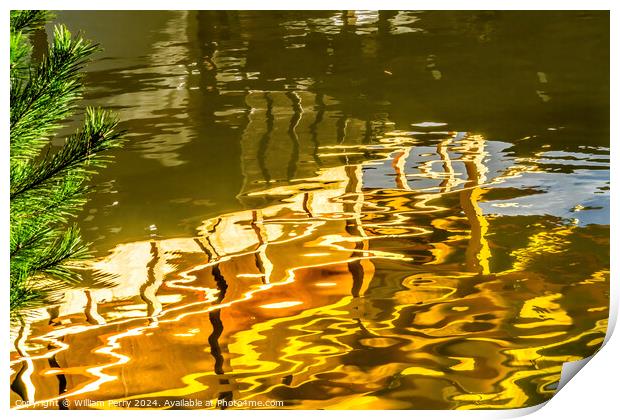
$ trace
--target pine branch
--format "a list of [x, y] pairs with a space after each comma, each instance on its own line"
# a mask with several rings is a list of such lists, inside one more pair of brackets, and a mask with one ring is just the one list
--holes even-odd
[[45, 274], [67, 282], [75, 282], [79, 277], [74, 270], [76, 266], [76, 260], [86, 259], [90, 256], [87, 245], [82, 242], [79, 229], [73, 226], [64, 232], [62, 236], [51, 244], [45, 251], [37, 254], [37, 258], [33, 259], [29, 265], [29, 271], [33, 274]]
[[48, 11], [40, 10], [14, 10], [10, 12], [10, 29], [12, 33], [17, 32], [22, 32], [27, 33], [35, 30], [43, 26], [48, 21], [54, 17], [54, 14]]
[[87, 250], [88, 246], [82, 243], [79, 230], [74, 225], [52, 241], [48, 242], [45, 247], [34, 249], [18, 258], [11, 258], [11, 309], [18, 308], [24, 299], [45, 296], [44, 290], [49, 289], [54, 284], [73, 284], [79, 281], [80, 277], [76, 271], [77, 261], [86, 259], [90, 257]]
[[16, 81], [26, 78], [29, 70], [29, 61], [31, 54], [31, 48], [24, 38], [22, 32], [10, 33], [10, 80], [13, 84], [18, 82]]
[[29, 307], [33, 307], [43, 303], [43, 292], [35, 287], [32, 283], [26, 281], [25, 276], [18, 278], [11, 277], [10, 282], [10, 310], [12, 316], [19, 315], [16, 311], [26, 309]]
[[48, 136], [55, 130], [61, 127], [60, 121], [68, 116], [81, 94], [82, 87], [80, 71], [90, 56], [98, 47], [78, 37], [72, 37], [66, 27], [61, 25], [54, 28], [54, 40], [45, 59], [32, 71], [28, 81], [24, 82], [18, 79], [11, 80], [10, 109], [10, 129], [11, 161], [32, 159], [37, 156], [41, 149], [48, 141]]
[[74, 270], [77, 260], [85, 259], [89, 257], [87, 245], [82, 242], [79, 229], [75, 226], [71, 226], [61, 231], [57, 231], [49, 230], [45, 236], [44, 240], [39, 242], [37, 247], [30, 247], [27, 252], [23, 252], [17, 257], [12, 258], [11, 265], [11, 277], [15, 278], [24, 277], [25, 279], [37, 275], [47, 275], [63, 281], [75, 281], [78, 277]]
[[10, 80], [12, 84], [20, 80], [27, 79], [30, 68], [31, 47], [28, 41], [28, 34], [40, 28], [49, 20], [53, 17], [52, 13], [45, 11], [24, 11], [18, 10], [10, 12]]
[[44, 24], [49, 15], [45, 12], [16, 11], [11, 13], [10, 98], [10, 249], [11, 253], [10, 276], [10, 303], [12, 315], [32, 305], [43, 303], [51, 291], [77, 284], [82, 279], [79, 273], [80, 261], [89, 257], [87, 244], [83, 244], [78, 228], [67, 224], [84, 205], [91, 176], [108, 161], [103, 152], [120, 145], [121, 132], [117, 129], [118, 119], [104, 110], [86, 108], [83, 127], [67, 139], [62, 148], [51, 147], [49, 138], [61, 125], [61, 121], [70, 116], [82, 91], [82, 68], [97, 47], [79, 37], [73, 37], [64, 26], [56, 27], [48, 55], [37, 66], [31, 63], [31, 48], [25, 34]]
[[14, 200], [18, 203], [11, 203], [10, 219], [11, 229], [10, 254], [12, 258], [31, 247], [36, 246], [54, 229], [67, 223], [81, 208], [86, 201], [85, 195], [89, 189], [83, 181], [78, 183], [63, 183], [52, 189], [51, 194], [40, 197], [36, 194], [23, 196], [21, 200]]
[[83, 129], [70, 137], [60, 151], [53, 155], [45, 158], [38, 164], [24, 167], [19, 179], [12, 179], [10, 196], [11, 200], [17, 199], [28, 190], [41, 189], [56, 181], [60, 177], [67, 176], [70, 171], [83, 171], [85, 176], [90, 173], [89, 168], [103, 165], [107, 161], [99, 154], [119, 145], [122, 132], [117, 131], [118, 119], [108, 112], [100, 109], [87, 108], [85, 121]]

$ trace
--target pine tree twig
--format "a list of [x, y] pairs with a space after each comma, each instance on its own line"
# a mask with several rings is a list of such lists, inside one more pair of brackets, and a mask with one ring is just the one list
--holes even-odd
[[12, 33], [19, 32], [29, 33], [43, 26], [48, 21], [54, 18], [54, 14], [49, 11], [41, 10], [14, 10], [10, 12], [10, 29]]
[[42, 303], [51, 297], [50, 292], [77, 285], [82, 280], [81, 271], [89, 254], [89, 245], [83, 242], [78, 228], [67, 224], [82, 208], [86, 200], [86, 193], [92, 188], [89, 183], [93, 174], [111, 159], [105, 152], [121, 144], [122, 133], [118, 128], [117, 116], [101, 109], [89, 108], [85, 110], [83, 127], [67, 138], [61, 148], [51, 147], [49, 139], [72, 113], [82, 92], [82, 69], [98, 46], [73, 35], [63, 26], [56, 26], [46, 57], [39, 64], [32, 63], [31, 48], [27, 34], [41, 27], [51, 15], [42, 11], [11, 11], [10, 54], [10, 248], [10, 306], [12, 316], [19, 316], [21, 310]]
[[54, 38], [48, 54], [40, 64], [32, 70], [30, 76], [25, 83], [20, 78], [11, 79], [10, 110], [10, 129], [11, 161], [32, 159], [37, 156], [43, 146], [47, 144], [50, 133], [61, 127], [61, 122], [74, 109], [76, 100], [80, 98], [82, 87], [80, 70], [87, 62], [89, 57], [98, 49], [97, 45], [88, 42], [79, 37], [73, 37], [65, 26], [61, 25], [54, 28]]
[[115, 130], [118, 124], [117, 118], [108, 112], [100, 109], [87, 108], [85, 121], [83, 129], [70, 136], [62, 149], [57, 153], [26, 169], [21, 178], [11, 185], [11, 200], [15, 199], [28, 190], [44, 187], [47, 183], [52, 182], [58, 177], [65, 176], [70, 170], [82, 170], [87, 171], [89, 167], [103, 166], [107, 161], [99, 154], [119, 145], [122, 132]]

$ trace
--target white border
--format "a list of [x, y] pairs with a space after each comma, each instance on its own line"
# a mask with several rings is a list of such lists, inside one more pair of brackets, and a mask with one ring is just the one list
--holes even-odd
[[[3, 12], [0, 26], [3, 40], [0, 44], [0, 50], [6, 64], [0, 67], [0, 79], [5, 81], [5, 87], [2, 91], [2, 103], [4, 153], [0, 153], [0, 179], [2, 183], [1, 209], [3, 222], [0, 226], [2, 264], [0, 268], [5, 284], [0, 289], [5, 309], [0, 310], [2, 323], [8, 331], [8, 285], [9, 269], [8, 246], [9, 232], [8, 219], [9, 207], [8, 140], [9, 136], [8, 65], [8, 10], [13, 9], [94, 10], [162, 10], [170, 9], [183, 10], [209, 9], [240, 10], [293, 10], [322, 9], [327, 10], [364, 9], [480, 10], [611, 10], [611, 115], [618, 115], [618, 84], [613, 75], [619, 74], [618, 57], [618, 45], [619, 11], [614, 6], [620, 2], [599, 0], [577, 1], [523, 0], [517, 1], [475, 0], [367, 1], [316, 0], [270, 1], [229, 0], [218, 2], [209, 2], [194, 0], [164, 1], [92, 0], [88, 1], [66, 0], [47, 1], [35, 0], [5, 0], [0, 3]], [[397, 418], [443, 419], [448, 418], [504, 418], [524, 415], [534, 411], [527, 419], [575, 419], [594, 418], [598, 420], [617, 418], [618, 408], [618, 386], [617, 379], [620, 373], [620, 362], [616, 355], [620, 354], [620, 339], [611, 333], [617, 320], [618, 306], [618, 292], [616, 282], [611, 280], [611, 295], [610, 326], [604, 346], [578, 374], [576, 379], [570, 381], [543, 408], [539, 406], [532, 409], [485, 411], [393, 411], [379, 414]], [[374, 412], [341, 413], [337, 411], [322, 411], [285, 410], [281, 411], [250, 411], [252, 418], [257, 420], [292, 416], [309, 419], [318, 416], [337, 419], [343, 415], [372, 416]], [[0, 398], [0, 411], [14, 417], [28, 418], [36, 416], [40, 419], [82, 415], [75, 412], [28, 412], [8, 409], [9, 382], [2, 380], [4, 398]], [[103, 417], [119, 416], [123, 418], [167, 416], [169, 412], [138, 411], [104, 412], [95, 415]], [[611, 255], [619, 256], [616, 224], [612, 222], [611, 237]], [[618, 185], [618, 175], [612, 164], [617, 161], [618, 150], [612, 146], [611, 151], [612, 168], [611, 173], [612, 185]], [[8, 378], [9, 345], [4, 339], [3, 371]], [[248, 411], [224, 411], [216, 415], [226, 417], [247, 416]], [[617, 214], [619, 208], [617, 196], [612, 193], [610, 214]], [[611, 119], [611, 139], [615, 139], [619, 133], [617, 120]], [[174, 416], [212, 415], [207, 413], [173, 411]], [[611, 275], [617, 273], [618, 261], [611, 257]]]

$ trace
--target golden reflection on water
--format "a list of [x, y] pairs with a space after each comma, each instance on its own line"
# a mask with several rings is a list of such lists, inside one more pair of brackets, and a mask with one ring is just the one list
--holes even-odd
[[[93, 262], [93, 269], [117, 282], [113, 288], [67, 291], [63, 302], [19, 329], [12, 360], [14, 398], [18, 396], [41, 404], [52, 400], [84, 398], [111, 403], [144, 398], [172, 398], [284, 400], [289, 407], [320, 408], [484, 408], [517, 407], [548, 399], [558, 381], [562, 363], [593, 353], [606, 331], [608, 272], [602, 269], [573, 284], [549, 282], [536, 265], [540, 259], [551, 267], [564, 265], [572, 243], [593, 234], [588, 229], [540, 215], [525, 247], [510, 250], [511, 267], [492, 272], [493, 238], [504, 230], [479, 208], [491, 186], [502, 182], [503, 173], [516, 177], [514, 164], [494, 171], [500, 174], [489, 180], [484, 161], [486, 140], [480, 136], [452, 132], [437, 142], [436, 152], [416, 174], [408, 173], [406, 159], [416, 147], [417, 139], [387, 133], [381, 148], [372, 148], [372, 160], [322, 169], [316, 176], [288, 185], [248, 192], [247, 197], [279, 196], [277, 204], [224, 214], [204, 221], [197, 229], [198, 236], [119, 244], [108, 256]], [[389, 168], [383, 175], [394, 180], [391, 188], [365, 188], [364, 175], [380, 167]], [[437, 186], [414, 191], [407, 182], [417, 176], [433, 180]], [[362, 153], [369, 148], [361, 145], [350, 149]], [[465, 172], [453, 169], [459, 161]], [[433, 162], [442, 163], [435, 172]]]
[[[146, 400], [283, 400], [287, 408], [328, 409], [448, 409], [517, 408], [541, 403], [554, 395], [563, 363], [589, 356], [601, 345], [607, 327], [609, 280], [609, 227], [605, 219], [609, 149], [593, 141], [577, 151], [560, 141], [526, 152], [514, 152], [512, 143], [494, 140], [473, 132], [453, 131], [448, 123], [417, 118], [421, 111], [399, 96], [399, 70], [406, 69], [405, 87], [421, 78], [408, 75], [418, 63], [418, 52], [385, 56], [398, 37], [433, 32], [417, 25], [434, 20], [454, 26], [478, 43], [492, 43], [499, 28], [489, 16], [460, 19], [409, 12], [332, 12], [333, 16], [308, 18], [239, 15], [230, 21], [240, 39], [231, 39], [221, 16], [202, 12], [170, 12], [157, 31], [139, 26], [160, 18], [159, 13], [135, 20], [138, 35], [157, 34], [143, 63], [92, 76], [101, 91], [120, 89], [106, 94], [107, 105], [120, 107], [136, 133], [130, 151], [119, 151], [112, 187], [113, 203], [91, 209], [96, 243], [109, 251], [92, 261], [83, 286], [64, 291], [59, 303], [37, 310], [12, 328], [11, 405], [18, 408], [59, 408], [53, 402], [67, 402], [68, 408], [115, 408], [120, 402]], [[256, 52], [278, 54], [310, 48], [311, 62], [299, 61], [314, 71], [324, 57], [312, 49], [328, 40], [329, 71], [316, 77], [333, 75], [332, 96], [309, 76], [281, 81], [266, 62], [262, 74], [245, 68]], [[460, 57], [441, 39], [422, 66], [435, 83], [448, 83], [462, 72], [459, 65], [438, 67]], [[357, 85], [377, 83], [394, 104], [346, 97]], [[421, 81], [419, 96], [440, 109], [457, 91], [439, 86], [425, 96]], [[173, 225], [188, 222], [192, 234], [170, 234], [161, 221]], [[354, 73], [373, 65], [381, 66], [380, 76]], [[100, 215], [120, 202], [118, 220]], [[528, 107], [528, 95], [503, 102]], [[296, 76], [294, 61], [277, 58]], [[408, 123], [391, 120], [402, 108]], [[439, 112], [459, 119], [449, 106]], [[517, 124], [543, 111], [534, 109]], [[513, 82], [527, 80], [516, 71]], [[113, 195], [123, 187], [130, 193]], [[75, 402], [93, 400], [88, 407]], [[79, 22], [89, 23], [82, 11]]]

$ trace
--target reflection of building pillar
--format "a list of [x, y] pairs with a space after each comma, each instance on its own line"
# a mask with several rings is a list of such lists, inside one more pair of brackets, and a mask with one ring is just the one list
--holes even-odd
[[22, 366], [18, 372], [10, 386], [11, 389], [21, 397], [23, 401], [35, 401], [35, 397], [36, 391], [31, 378], [34, 368], [33, 362], [29, 355], [25, 349], [24, 345], [27, 338], [30, 333], [30, 326], [23, 321], [15, 341], [15, 348], [17, 352], [22, 358]]
[[489, 266], [490, 250], [486, 236], [488, 229], [488, 222], [485, 218], [481, 209], [478, 204], [482, 191], [479, 186], [485, 179], [486, 168], [483, 164], [484, 152], [484, 146], [483, 139], [479, 137], [474, 137], [473, 140], [464, 140], [468, 146], [473, 146], [473, 150], [467, 152], [474, 156], [468, 155], [462, 157], [465, 165], [468, 177], [468, 181], [465, 185], [464, 189], [460, 192], [460, 203], [470, 225], [471, 229], [470, 239], [466, 251], [466, 266], [468, 271], [474, 271], [483, 274], [490, 274]]
[[[233, 398], [233, 393], [231, 383], [225, 372], [224, 367], [225, 362], [224, 353], [229, 352], [225, 345], [223, 353], [219, 340], [224, 330], [224, 326], [221, 317], [221, 309], [217, 309], [209, 312], [209, 317], [212, 327], [212, 333], [208, 339], [211, 353], [214, 359], [214, 372], [219, 378], [219, 389], [221, 390], [218, 396], [219, 400], [231, 401]], [[212, 274], [216, 283], [219, 293], [216, 304], [220, 304], [225, 297], [228, 286], [226, 281], [219, 268], [219, 264], [215, 264], [212, 269]], [[223, 404], [222, 408], [227, 407]]]
[[319, 149], [320, 143], [318, 140], [318, 125], [322, 122], [325, 110], [325, 105], [322, 92], [315, 95], [315, 105], [316, 114], [315, 119], [309, 127], [311, 135], [311, 140], [314, 145], [313, 154], [313, 158], [315, 162], [318, 166], [321, 166], [322, 162], [319, 156]]
[[407, 147], [402, 150], [396, 153], [392, 161], [391, 165], [395, 172], [395, 184], [398, 189], [411, 190], [407, 182], [405, 164], [406, 166], [406, 159], [409, 155], [411, 151], [412, 147]]
[[[53, 353], [48, 359], [48, 363], [51, 368], [59, 372], [55, 374], [58, 380], [58, 394], [61, 395], [67, 392], [67, 379], [64, 373], [61, 373], [61, 368], [57, 360], [56, 353], [52, 351], [57, 347], [51, 341], [47, 347], [48, 351]], [[48, 309], [49, 317], [50, 315], [49, 324], [51, 326], [55, 326], [61, 324], [56, 319], [59, 315], [60, 304]], [[89, 290], [84, 290], [87, 297], [87, 307], [91, 304], [88, 300], [92, 301]], [[64, 403], [59, 404], [59, 410], [68, 409]], [[103, 319], [96, 311], [96, 303], [95, 305], [95, 311], [100, 318]]]
[[269, 284], [272, 272], [273, 272], [273, 265], [267, 256], [266, 251], [268, 244], [268, 238], [267, 233], [264, 228], [262, 213], [260, 210], [252, 210], [252, 220], [251, 224], [252, 228], [256, 233], [258, 245], [255, 255], [256, 263], [257, 267], [262, 274], [264, 284]]
[[[58, 390], [59, 396], [67, 392], [67, 379], [65, 374], [59, 372], [56, 375], [58, 379]], [[61, 368], [56, 358], [55, 354], [48, 358], [48, 363], [51, 368], [60, 370]], [[64, 410], [68, 409], [65, 403], [63, 403], [64, 399], [60, 399], [61, 403], [59, 405], [59, 409]], [[48, 344], [48, 351], [54, 350], [52, 344]]]
[[440, 185], [440, 192], [443, 193], [449, 192], [456, 183], [455, 173], [452, 164], [447, 148], [452, 139], [453, 138], [448, 138], [438, 143], [437, 148], [437, 153], [440, 157], [443, 163], [444, 176], [442, 181]]
[[[369, 241], [366, 234], [361, 217], [364, 203], [364, 195], [362, 191], [362, 170], [361, 165], [346, 166], [345, 170], [348, 180], [345, 190], [345, 199], [344, 210], [347, 215], [346, 225], [345, 229], [348, 234], [359, 239], [355, 242], [355, 257], [361, 257], [360, 254], [369, 249]], [[354, 298], [360, 297], [363, 293], [364, 287], [365, 274], [367, 270], [372, 272], [374, 268], [370, 260], [364, 259], [357, 259], [348, 262], [348, 269], [351, 274], [352, 280], [352, 286], [351, 293]]]
[[90, 324], [97, 325], [105, 325], [105, 320], [98, 312], [98, 304], [93, 298], [90, 290], [83, 290], [87, 300], [85, 308], [85, 315], [87, 320]]
[[[226, 23], [221, 14], [219, 21], [215, 20], [213, 14], [208, 11], [197, 11], [195, 17], [197, 27], [196, 34], [189, 34], [188, 38], [194, 41], [195, 53], [199, 55], [195, 58], [199, 74], [200, 98], [200, 118], [204, 125], [212, 125], [215, 121], [215, 113], [220, 105], [221, 100], [217, 82], [218, 68], [214, 60], [217, 54], [217, 44], [215, 40], [219, 39], [222, 35], [215, 31], [215, 28], [226, 28]], [[194, 14], [188, 13], [188, 18]]]
[[[213, 357], [214, 363], [214, 372], [219, 378], [218, 388], [221, 390], [218, 396], [218, 400], [232, 401], [233, 396], [231, 380], [225, 373], [225, 362], [224, 354], [229, 352], [227, 346], [222, 346], [219, 341], [224, 331], [224, 325], [221, 318], [221, 308], [209, 312], [208, 316], [212, 327], [212, 333], [208, 336], [208, 341], [210, 348], [210, 352]], [[215, 305], [222, 303], [226, 296], [228, 285], [226, 280], [220, 269], [220, 264], [216, 263], [211, 267], [211, 272], [217, 288], [219, 292]], [[217, 258], [217, 254], [213, 248], [207, 237], [205, 243], [196, 238], [195, 241], [207, 257], [209, 262], [213, 261]], [[221, 408], [227, 408], [224, 404]]]
[[346, 135], [346, 130], [348, 123], [348, 119], [347, 115], [343, 113], [343, 115], [338, 119], [336, 124], [337, 128], [337, 135], [336, 133], [337, 144], [341, 144], [344, 142]]
[[265, 92], [264, 95], [266, 103], [266, 112], [265, 116], [266, 120], [266, 130], [259, 142], [259, 145], [257, 151], [257, 161], [264, 179], [268, 184], [271, 180], [271, 176], [266, 165], [266, 155], [274, 126], [273, 104], [273, 100], [271, 97], [269, 92]]
[[290, 180], [294, 178], [297, 170], [297, 165], [299, 158], [299, 139], [296, 132], [296, 128], [302, 118], [303, 110], [300, 97], [294, 92], [287, 92], [286, 95], [292, 102], [292, 107], [294, 112], [289, 125], [288, 134], [292, 143], [291, 155], [287, 169], [287, 180]]
[[444, 193], [451, 191], [452, 187], [458, 184], [448, 151], [448, 147], [453, 141], [455, 137], [450, 137], [438, 143], [436, 150], [443, 164], [444, 174], [435, 175], [432, 166], [432, 162], [429, 164], [424, 163], [419, 165], [418, 168], [421, 174], [428, 175], [429, 177], [443, 179], [439, 185], [439, 193], [433, 193], [419, 194], [417, 198], [419, 199], [417, 206], [424, 208], [428, 207], [428, 202], [435, 199], [441, 198]]
[[310, 192], [306, 192], [303, 194], [302, 207], [307, 216], [311, 219], [313, 218], [312, 210], [311, 205], [313, 197], [313, 194]]
[[161, 272], [161, 265], [164, 261], [161, 259], [157, 242], [153, 241], [151, 243], [151, 259], [147, 265], [147, 279], [140, 289], [140, 295], [147, 306], [147, 316], [156, 322], [156, 318], [162, 310], [162, 306], [157, 297], [156, 294], [163, 280], [163, 275]]

